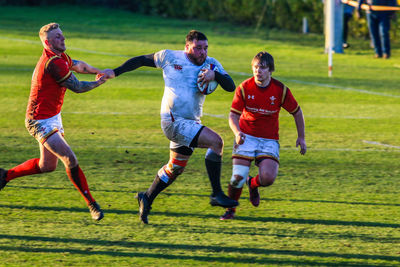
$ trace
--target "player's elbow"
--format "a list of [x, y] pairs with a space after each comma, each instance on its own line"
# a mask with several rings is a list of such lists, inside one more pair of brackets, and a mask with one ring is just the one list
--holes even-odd
[[229, 92], [233, 92], [235, 89], [236, 88], [234, 82], [233, 84], [233, 80], [232, 83], [228, 86], [230, 87], [224, 88], [224, 89]]
[[233, 92], [236, 88], [236, 87], [232, 79], [227, 80], [223, 85], [221, 85], [224, 90], [229, 92]]

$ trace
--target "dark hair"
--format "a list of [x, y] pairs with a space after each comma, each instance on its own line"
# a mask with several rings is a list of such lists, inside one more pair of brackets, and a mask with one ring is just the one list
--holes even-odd
[[257, 61], [262, 65], [265, 65], [269, 67], [269, 69], [271, 72], [275, 70], [274, 64], [274, 60], [271, 54], [267, 53], [269, 52], [261, 51], [263, 52], [260, 52], [254, 57], [252, 61], [252, 66], [256, 60]]
[[187, 34], [186, 39], [186, 43], [188, 43], [188, 42], [190, 43], [194, 41], [192, 40], [208, 40], [206, 36], [202, 33], [196, 30], [192, 30]]

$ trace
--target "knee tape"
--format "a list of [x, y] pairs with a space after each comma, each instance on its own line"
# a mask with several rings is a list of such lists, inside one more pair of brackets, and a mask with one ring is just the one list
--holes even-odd
[[232, 174], [232, 176], [230, 182], [231, 185], [236, 188], [242, 188], [248, 176], [250, 167], [249, 166], [239, 165], [233, 165]]
[[182, 174], [187, 163], [187, 160], [183, 160], [172, 158], [168, 163], [168, 164], [163, 166], [158, 172], [158, 176], [159, 176], [161, 180], [167, 183], [171, 180], [175, 180], [180, 174]]

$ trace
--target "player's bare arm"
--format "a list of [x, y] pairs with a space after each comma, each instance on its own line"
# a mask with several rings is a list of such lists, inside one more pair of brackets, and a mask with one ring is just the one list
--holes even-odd
[[296, 143], [296, 147], [300, 146], [300, 152], [303, 156], [306, 152], [307, 148], [305, 138], [305, 124], [302, 110], [299, 108], [297, 112], [293, 114], [297, 130], [298, 136]]
[[100, 73], [100, 70], [96, 68], [91, 66], [85, 62], [77, 60], [72, 60], [73, 64], [71, 68], [71, 70], [72, 70], [78, 73], [87, 74], [95, 74]]
[[229, 117], [229, 123], [230, 127], [233, 132], [235, 136], [235, 141], [237, 145], [243, 144], [245, 139], [245, 135], [241, 132], [239, 124], [240, 116], [239, 114], [232, 112], [230, 112]]
[[99, 77], [96, 81], [91, 82], [85, 81], [79, 81], [74, 74], [71, 74], [71, 75], [68, 79], [61, 83], [61, 85], [71, 90], [76, 93], [83, 93], [91, 90], [99, 86], [105, 82], [107, 78], [103, 77]]

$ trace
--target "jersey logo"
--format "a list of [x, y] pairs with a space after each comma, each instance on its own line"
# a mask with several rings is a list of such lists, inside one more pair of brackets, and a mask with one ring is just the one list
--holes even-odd
[[178, 70], [182, 70], [182, 66], [180, 65], [174, 64], [174, 69], [180, 71]]
[[255, 96], [253, 95], [248, 95], [248, 99], [255, 99]]
[[277, 99], [273, 96], [270, 97], [271, 103], [271, 105], [275, 105], [275, 102], [273, 102]]

